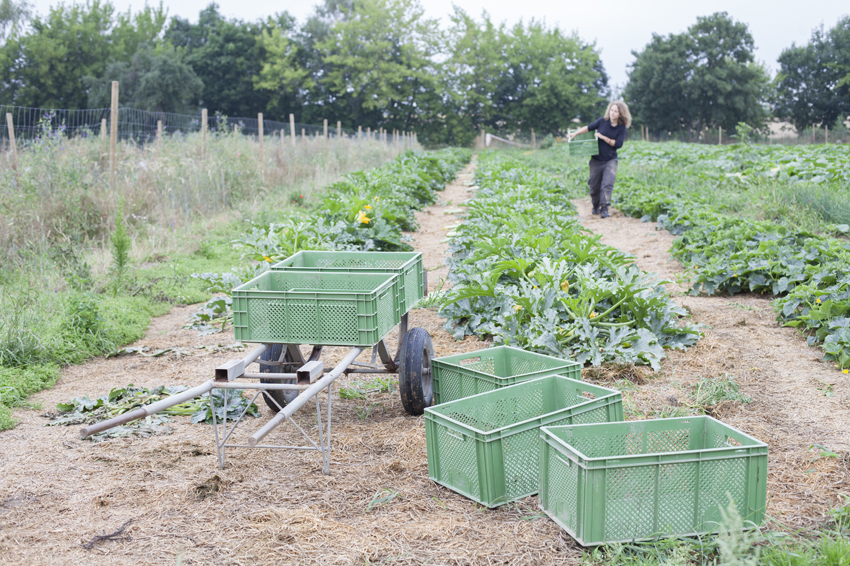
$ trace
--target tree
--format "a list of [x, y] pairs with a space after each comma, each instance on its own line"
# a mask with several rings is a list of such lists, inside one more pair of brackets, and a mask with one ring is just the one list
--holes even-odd
[[808, 44], [803, 46], [793, 45], [783, 51], [778, 59], [780, 66], [776, 79], [776, 115], [793, 123], [799, 131], [813, 125], [830, 126], [850, 115], [850, 17], [844, 17], [829, 32], [825, 32], [823, 26], [815, 29]]
[[686, 34], [672, 35], [667, 38], [654, 34], [650, 43], [641, 53], [632, 52], [636, 59], [632, 65], [624, 97], [628, 102], [632, 114], [637, 124], [651, 126], [652, 130], [671, 131], [688, 130], [692, 125], [691, 102], [688, 82], [692, 71], [688, 56], [690, 41]]
[[14, 0], [0, 0], [0, 40], [4, 39], [8, 33], [12, 33], [31, 17], [31, 5], [25, 0], [21, 0], [17, 2]]
[[416, 0], [364, 0], [355, 5], [353, 13], [348, 18], [335, 23], [329, 35], [317, 45], [325, 67], [325, 74], [319, 81], [336, 99], [338, 105], [347, 111], [346, 125], [351, 126], [367, 121], [391, 129], [411, 129], [417, 125], [433, 100], [438, 97], [438, 81], [434, 58], [438, 54], [441, 37], [436, 20], [424, 18], [424, 10]]
[[161, 44], [155, 48], [142, 44], [129, 63], [117, 62], [110, 64], [103, 76], [99, 80], [89, 76], [86, 81], [89, 87], [88, 103], [90, 108], [108, 107], [111, 99], [111, 81], [116, 80], [120, 82], [122, 105], [149, 111], [178, 113], [187, 112], [194, 110], [193, 104], [201, 93], [204, 85], [189, 65], [183, 62], [180, 52], [169, 44]]
[[768, 94], [769, 79], [764, 67], [754, 61], [754, 43], [746, 24], [733, 21], [724, 11], [700, 18], [685, 34], [672, 34], [666, 37], [654, 35], [652, 41], [640, 52], [635, 54], [624, 96], [633, 109], [636, 121], [656, 131], [682, 129], [698, 136], [705, 128], [722, 127], [728, 131], [733, 131], [739, 122], [744, 122], [755, 128], [762, 128], [767, 116], [766, 105]]
[[0, 50], [0, 96], [16, 105], [67, 108], [81, 108], [86, 106], [88, 95], [85, 77], [98, 77], [102, 75], [110, 61], [128, 61], [142, 43], [153, 42], [160, 33], [166, 17], [162, 6], [156, 9], [147, 6], [133, 18], [129, 12], [116, 16], [112, 3], [93, 0], [87, 3], [68, 6], [60, 4], [53, 8], [45, 19], [36, 16], [31, 22], [29, 33], [12, 37]]
[[196, 104], [232, 116], [254, 116], [268, 105], [271, 96], [268, 92], [254, 89], [254, 80], [261, 72], [266, 55], [261, 38], [264, 31], [271, 33], [275, 28], [290, 29], [294, 22], [288, 14], [281, 14], [264, 22], [246, 22], [238, 19], [228, 20], [219, 13], [217, 4], [211, 3], [207, 8], [201, 11], [198, 24], [192, 24], [187, 20], [177, 17], [173, 18], [164, 38], [175, 46], [186, 50], [185, 60], [205, 85]]
[[543, 23], [533, 20], [526, 27], [520, 22], [512, 28], [508, 42], [506, 71], [500, 74], [496, 102], [498, 112], [494, 119], [509, 130], [514, 129], [530, 132], [532, 128], [542, 134], [563, 132], [573, 125], [574, 117], [586, 122], [598, 117], [604, 109], [608, 88], [606, 74], [594, 45], [583, 43], [576, 34], [566, 36], [558, 28], [547, 29]]

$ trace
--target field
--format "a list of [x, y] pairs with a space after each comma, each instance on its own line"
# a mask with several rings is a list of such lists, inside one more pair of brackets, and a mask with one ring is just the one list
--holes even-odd
[[[154, 320], [128, 354], [65, 366], [54, 387], [34, 394], [12, 413], [18, 425], [0, 434], [0, 563], [82, 562], [96, 564], [244, 564], [262, 562], [297, 564], [845, 564], [850, 548], [846, 535], [850, 413], [842, 334], [831, 325], [845, 316], [843, 289], [831, 277], [844, 271], [846, 179], [847, 150], [833, 147], [827, 157], [810, 159], [813, 148], [705, 147], [637, 143], [622, 157], [612, 218], [592, 217], [583, 186], [586, 164], [564, 158], [559, 150], [481, 154], [458, 173], [468, 154], [448, 151], [433, 157], [410, 154], [314, 193], [310, 216], [324, 218], [321, 228], [304, 228], [286, 218], [258, 219], [249, 233], [235, 237], [245, 258], [231, 277], [207, 275], [205, 281], [221, 284], [250, 276], [256, 267], [292, 254], [293, 229], [313, 248], [371, 247], [421, 250], [433, 293], [429, 303], [411, 313], [411, 323], [432, 333], [437, 357], [505, 343], [585, 361], [584, 380], [622, 390], [627, 420], [709, 414], [770, 444], [767, 519], [759, 535], [733, 529], [715, 540], [679, 540], [586, 552], [540, 512], [535, 496], [491, 511], [428, 480], [423, 420], [405, 415], [395, 389], [372, 379], [345, 376], [334, 390], [334, 448], [330, 476], [324, 476], [316, 453], [261, 450], [230, 451], [225, 469], [218, 470], [211, 427], [178, 416], [161, 425], [160, 434], [81, 441], [75, 427], [43, 426], [56, 415], [55, 405], [77, 397], [97, 398], [117, 386], [199, 385], [220, 363], [238, 356], [231, 329], [207, 334], [183, 326], [199, 306], [177, 306]], [[708, 235], [728, 228], [753, 240], [764, 233], [801, 238], [823, 255], [790, 274], [798, 259], [782, 256], [767, 269], [751, 256], [753, 245], [720, 253], [717, 240], [697, 240], [705, 220]], [[207, 304], [206, 331], [226, 321], [227, 313]], [[813, 297], [783, 312], [787, 296]], [[239, 259], [220, 255], [210, 270], [229, 271], [222, 263]], [[316, 423], [302, 410], [299, 423], [309, 431]], [[325, 364], [341, 359], [345, 351], [333, 348]], [[273, 433], [284, 440], [296, 432], [284, 426]], [[818, 319], [810, 314], [828, 302], [831, 309]], [[815, 269], [828, 257], [828, 278]], [[260, 402], [260, 424], [272, 413]]]

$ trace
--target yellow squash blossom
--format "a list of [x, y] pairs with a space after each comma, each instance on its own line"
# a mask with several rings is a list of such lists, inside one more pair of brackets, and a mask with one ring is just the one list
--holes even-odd
[[271, 258], [267, 256], [263, 256], [264, 260], [267, 262], [272, 262], [272, 260]]
[[366, 215], [366, 212], [362, 210], [358, 212], [357, 221], [358, 221], [363, 224], [367, 224], [370, 222], [370, 218]]
[[370, 210], [373, 208], [369, 205], [365, 205], [364, 208], [368, 210]]
[[522, 306], [518, 305], [514, 305], [515, 312], [517, 312], [522, 309]]
[[562, 291], [567, 292], [568, 292], [569, 288], [569, 282], [566, 280], [562, 282], [561, 287]]
[[598, 313], [594, 312], [593, 311], [590, 315], [590, 318], [592, 318], [596, 317]]

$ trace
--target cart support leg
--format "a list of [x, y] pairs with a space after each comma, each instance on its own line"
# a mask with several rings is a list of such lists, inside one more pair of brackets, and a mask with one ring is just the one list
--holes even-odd
[[248, 443], [251, 447], [256, 446], [268, 433], [294, 414], [299, 409], [308, 402], [311, 398], [316, 396], [321, 390], [326, 388], [341, 375], [357, 357], [363, 351], [363, 347], [357, 347], [352, 349], [340, 363], [329, 373], [317, 381], [310, 387], [288, 404], [267, 423], [261, 429], [257, 431], [249, 438]]

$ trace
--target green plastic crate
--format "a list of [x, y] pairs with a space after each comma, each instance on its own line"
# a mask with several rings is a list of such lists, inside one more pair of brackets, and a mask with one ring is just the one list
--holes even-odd
[[731, 497], [746, 524], [758, 525], [765, 518], [768, 445], [709, 417], [695, 417], [545, 428], [540, 430], [540, 508], [582, 545], [587, 546], [668, 536], [701, 534], [714, 531], [721, 520], [720, 508], [727, 509]]
[[621, 392], [559, 376], [549, 376], [425, 409], [425, 424], [429, 478], [488, 507], [494, 507], [532, 495], [538, 491], [539, 427], [547, 425], [619, 421], [623, 418], [622, 397]]
[[583, 140], [574, 140], [566, 144], [567, 146], [568, 156], [575, 157], [585, 156], [590, 157], [598, 155], [599, 151], [598, 146], [598, 140], [594, 138], [593, 139]]
[[424, 295], [424, 284], [422, 258], [421, 252], [363, 252], [341, 251], [301, 251], [272, 266], [272, 270], [328, 271], [358, 273], [393, 273], [400, 276], [397, 282], [401, 313], [407, 313]]
[[432, 359], [432, 373], [434, 388], [434, 405], [449, 402], [514, 384], [531, 379], [553, 375], [563, 375], [572, 379], [581, 380], [581, 365], [575, 362], [535, 353], [508, 346], [500, 346], [474, 352]]
[[401, 321], [396, 282], [398, 276], [393, 274], [366, 274], [290, 271], [269, 271], [232, 290], [235, 338], [243, 342], [354, 346], [373, 346]]

